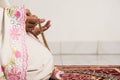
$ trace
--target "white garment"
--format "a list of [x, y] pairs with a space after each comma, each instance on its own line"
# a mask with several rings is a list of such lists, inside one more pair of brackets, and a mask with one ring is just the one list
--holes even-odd
[[[49, 78], [50, 77], [53, 70], [53, 66], [54, 68], [53, 63], [53, 58], [51, 54], [48, 50], [48, 49], [45, 48], [41, 43], [34, 39], [33, 38], [30, 33], [29, 35], [28, 33], [27, 37], [27, 41], [26, 39], [27, 43], [27, 46], [29, 55], [28, 62], [28, 71], [27, 76], [28, 74], [27, 79], [30, 80], [48, 80], [45, 78]], [[33, 47], [35, 47], [34, 51], [33, 48]]]
[[[27, 75], [27, 80], [45, 80], [49, 79], [50, 76], [53, 70], [54, 65], [53, 64], [53, 57], [47, 48], [43, 46], [40, 42], [36, 40], [34, 36], [32, 34], [28, 34], [27, 36], [26, 34], [26, 42], [28, 50], [28, 66], [27, 70], [28, 68]], [[9, 4], [7, 0], [0, 0], [0, 7], [3, 7], [9, 6]], [[8, 63], [10, 56], [4, 56], [3, 57], [8, 59], [5, 61], [3, 61], [4, 65], [6, 65]], [[4, 52], [8, 52], [10, 51], [5, 49]], [[5, 35], [5, 36], [7, 35], [7, 31], [4, 32], [6, 32]], [[0, 77], [2, 74], [3, 73], [0, 73]], [[7, 46], [7, 42], [6, 44], [3, 44]], [[0, 16], [0, 21], [1, 21], [1, 17]], [[4, 26], [7, 27], [7, 26], [8, 25]], [[32, 48], [35, 47], [34, 49]], [[1, 8], [0, 9], [1, 12]], [[5, 29], [7, 29], [6, 27]], [[0, 26], [1, 28], [1, 25]], [[0, 23], [1, 24], [1, 22]]]

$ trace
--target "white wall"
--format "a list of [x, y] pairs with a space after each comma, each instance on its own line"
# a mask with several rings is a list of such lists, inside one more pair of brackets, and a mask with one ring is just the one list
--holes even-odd
[[120, 40], [120, 0], [11, 0], [9, 1], [13, 3], [11, 4], [16, 4], [14, 3], [20, 4], [24, 3], [26, 6], [28, 8], [35, 14], [39, 16], [41, 18], [45, 18], [48, 20], [49, 18], [52, 22], [52, 26], [46, 33], [47, 39], [50, 41], [84, 41], [82, 40], [88, 41], [105, 40], [109, 41], [114, 40]]

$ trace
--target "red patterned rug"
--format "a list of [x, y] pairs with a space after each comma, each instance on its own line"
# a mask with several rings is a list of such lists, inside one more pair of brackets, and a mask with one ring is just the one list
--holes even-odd
[[57, 64], [57, 67], [61, 70], [65, 72], [62, 76], [63, 80], [120, 80], [120, 66], [115, 65], [117, 66], [98, 66], [94, 65], [90, 66], [72, 66], [74, 65], [70, 66], [58, 66]]

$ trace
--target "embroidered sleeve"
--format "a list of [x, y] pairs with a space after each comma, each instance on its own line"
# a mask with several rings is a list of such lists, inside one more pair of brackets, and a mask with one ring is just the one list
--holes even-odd
[[[12, 55], [8, 64], [3, 66], [3, 71], [6, 79], [9, 80], [26, 80], [27, 64], [27, 50], [25, 42], [25, 33], [26, 35], [25, 28], [25, 19], [26, 17], [25, 10], [24, 6], [20, 7], [22, 6], [19, 7], [16, 6], [12, 7], [5, 8], [5, 13], [4, 13], [5, 15], [4, 20], [5, 22], [3, 23], [7, 25], [4, 26], [6, 30], [4, 30], [8, 33], [6, 33], [8, 41], [5, 41], [9, 44], [5, 46], [9, 46], [9, 47], [11, 51], [10, 53], [7, 53]], [[6, 54], [4, 51], [4, 55]]]

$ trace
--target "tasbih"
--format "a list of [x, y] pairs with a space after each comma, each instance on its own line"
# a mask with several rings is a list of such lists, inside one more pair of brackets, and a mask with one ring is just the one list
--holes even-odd
[[50, 49], [48, 45], [47, 41], [44, 35], [44, 31], [42, 29], [41, 23], [38, 19], [39, 23], [39, 26], [41, 33], [40, 33], [42, 37], [45, 47], [50, 51]]
[[96, 80], [118, 80], [120, 78], [116, 76], [114, 76], [110, 74], [109, 75], [104, 73], [96, 73], [95, 70], [93, 72], [89, 71], [77, 70], [62, 70], [66, 73], [75, 73], [84, 74], [92, 76], [98, 77], [100, 78]]

